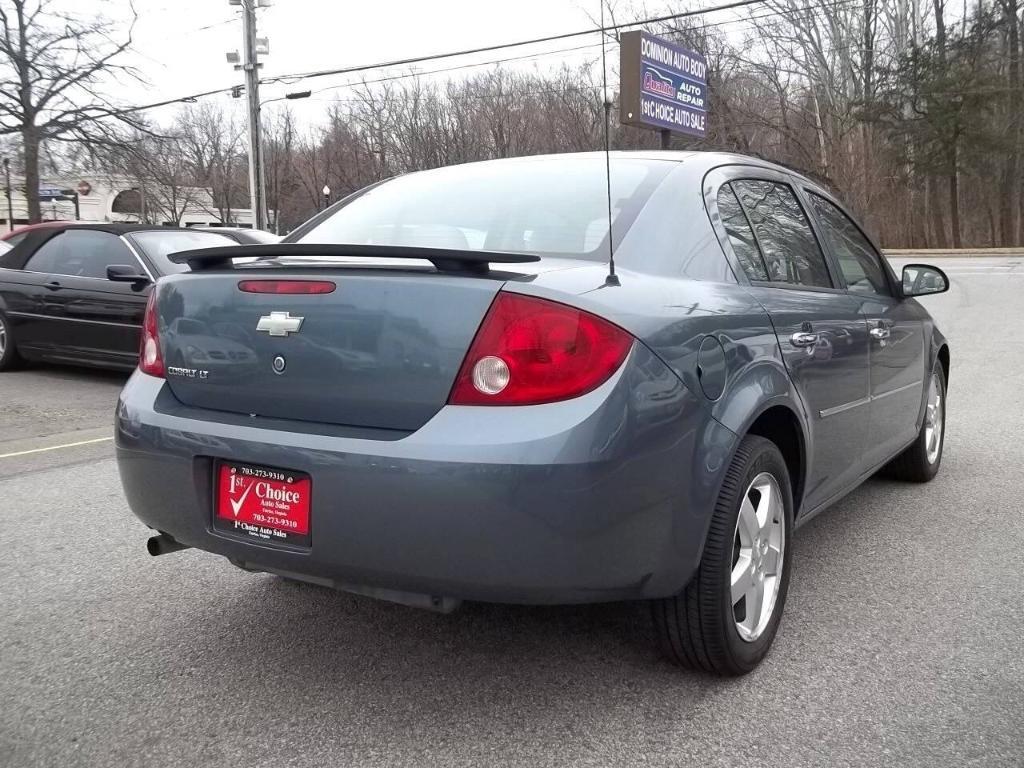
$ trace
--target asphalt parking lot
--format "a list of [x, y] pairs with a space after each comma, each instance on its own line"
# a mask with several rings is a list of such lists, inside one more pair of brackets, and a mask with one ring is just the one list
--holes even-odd
[[722, 681], [680, 671], [661, 661], [652, 648], [647, 612], [641, 605], [534, 608], [471, 604], [446, 617], [239, 571], [222, 559], [192, 550], [152, 559], [144, 549], [148, 531], [131, 516], [122, 497], [110, 440], [113, 406], [124, 375], [45, 367], [0, 377], [0, 766], [193, 766], [219, 764], [259, 766], [587, 765], [908, 766], [1024, 766], [1024, 510], [1023, 505], [1024, 257], [937, 260], [953, 279], [950, 293], [925, 300], [953, 345], [947, 440], [941, 473], [924, 487], [875, 479], [800, 530], [796, 537], [792, 583], [780, 634], [765, 664], [746, 678]]

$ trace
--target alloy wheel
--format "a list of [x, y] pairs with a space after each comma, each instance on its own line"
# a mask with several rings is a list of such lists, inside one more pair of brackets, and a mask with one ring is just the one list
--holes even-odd
[[944, 402], [941, 381], [937, 372], [932, 375], [929, 387], [925, 418], [925, 441], [926, 457], [929, 464], [935, 464], [939, 457], [941, 451], [943, 435], [944, 409]]
[[7, 328], [4, 319], [0, 316], [0, 359], [3, 358], [6, 350], [7, 340]]
[[733, 564], [731, 573], [730, 596], [736, 629], [743, 640], [752, 642], [758, 639], [771, 619], [780, 588], [784, 560], [785, 534], [785, 509], [780, 487], [773, 475], [763, 471], [755, 477], [744, 494], [737, 519], [734, 539]]

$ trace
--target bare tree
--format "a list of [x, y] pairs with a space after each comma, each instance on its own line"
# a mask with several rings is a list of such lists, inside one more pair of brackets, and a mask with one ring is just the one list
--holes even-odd
[[186, 106], [178, 115], [174, 124], [174, 133], [178, 137], [180, 148], [191, 166], [194, 184], [209, 188], [211, 204], [204, 204], [210, 214], [215, 215], [222, 224], [229, 225], [234, 223], [233, 210], [246, 206], [247, 185], [243, 141], [243, 126], [234, 115], [214, 104], [206, 103], [194, 107]]
[[1006, 108], [1008, 117], [1007, 134], [1008, 151], [1001, 176], [1000, 227], [999, 243], [1006, 247], [1020, 243], [1020, 180], [1019, 176], [1020, 158], [1020, 146], [1024, 129], [1024, 106], [1021, 95], [1019, 6], [1017, 0], [999, 0], [999, 7], [1006, 32], [1007, 81], [1006, 96]]
[[294, 113], [289, 108], [272, 115], [266, 121], [264, 129], [264, 149], [266, 160], [268, 202], [273, 230], [280, 235], [288, 225], [298, 223], [292, 203], [299, 185], [296, 167], [296, 145], [298, 137]]
[[64, 10], [53, 0], [0, 0], [0, 134], [17, 134], [21, 136], [29, 220], [36, 223], [42, 217], [38, 195], [40, 146], [46, 141], [73, 141], [89, 143], [104, 143], [115, 139], [117, 123], [137, 124], [135, 114], [121, 112], [102, 91], [103, 82], [113, 77], [137, 77], [133, 69], [118, 62], [131, 45], [134, 10], [128, 28], [121, 37], [115, 37], [110, 21], [100, 18], [87, 19]]
[[[183, 149], [180, 136], [160, 136], [148, 131], [138, 130], [94, 153], [97, 163], [107, 170], [112, 179], [129, 179], [141, 190], [139, 204], [140, 219], [150, 223], [178, 225], [188, 210], [204, 203], [207, 198], [206, 190], [197, 185], [194, 169]], [[141, 200], [144, 196], [145, 202], [144, 210]]]

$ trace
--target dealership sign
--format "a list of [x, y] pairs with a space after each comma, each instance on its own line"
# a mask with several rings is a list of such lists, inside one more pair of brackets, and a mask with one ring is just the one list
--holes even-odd
[[620, 42], [620, 106], [622, 123], [656, 130], [677, 132], [701, 137], [705, 136], [708, 105], [707, 97], [706, 60], [702, 55], [647, 33], [635, 31], [622, 34]]

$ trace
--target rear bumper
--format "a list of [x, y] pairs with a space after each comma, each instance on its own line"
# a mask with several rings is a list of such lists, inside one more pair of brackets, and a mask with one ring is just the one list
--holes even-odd
[[[219, 422], [210, 411], [160, 407], [170, 396], [163, 381], [136, 372], [123, 390], [117, 409], [116, 438], [119, 469], [130, 508], [145, 524], [191, 546], [219, 554], [251, 569], [291, 573], [358, 591], [393, 590], [426, 595], [500, 602], [569, 603], [666, 596], [682, 590], [699, 560], [712, 501], [735, 436], [715, 421], [667, 369], [639, 343], [622, 369], [599, 389], [571, 402], [524, 408], [444, 407], [423, 428], [397, 441], [304, 433]], [[212, 530], [213, 465], [220, 458], [306, 472], [312, 476], [312, 547], [294, 552], [237, 539]]]

